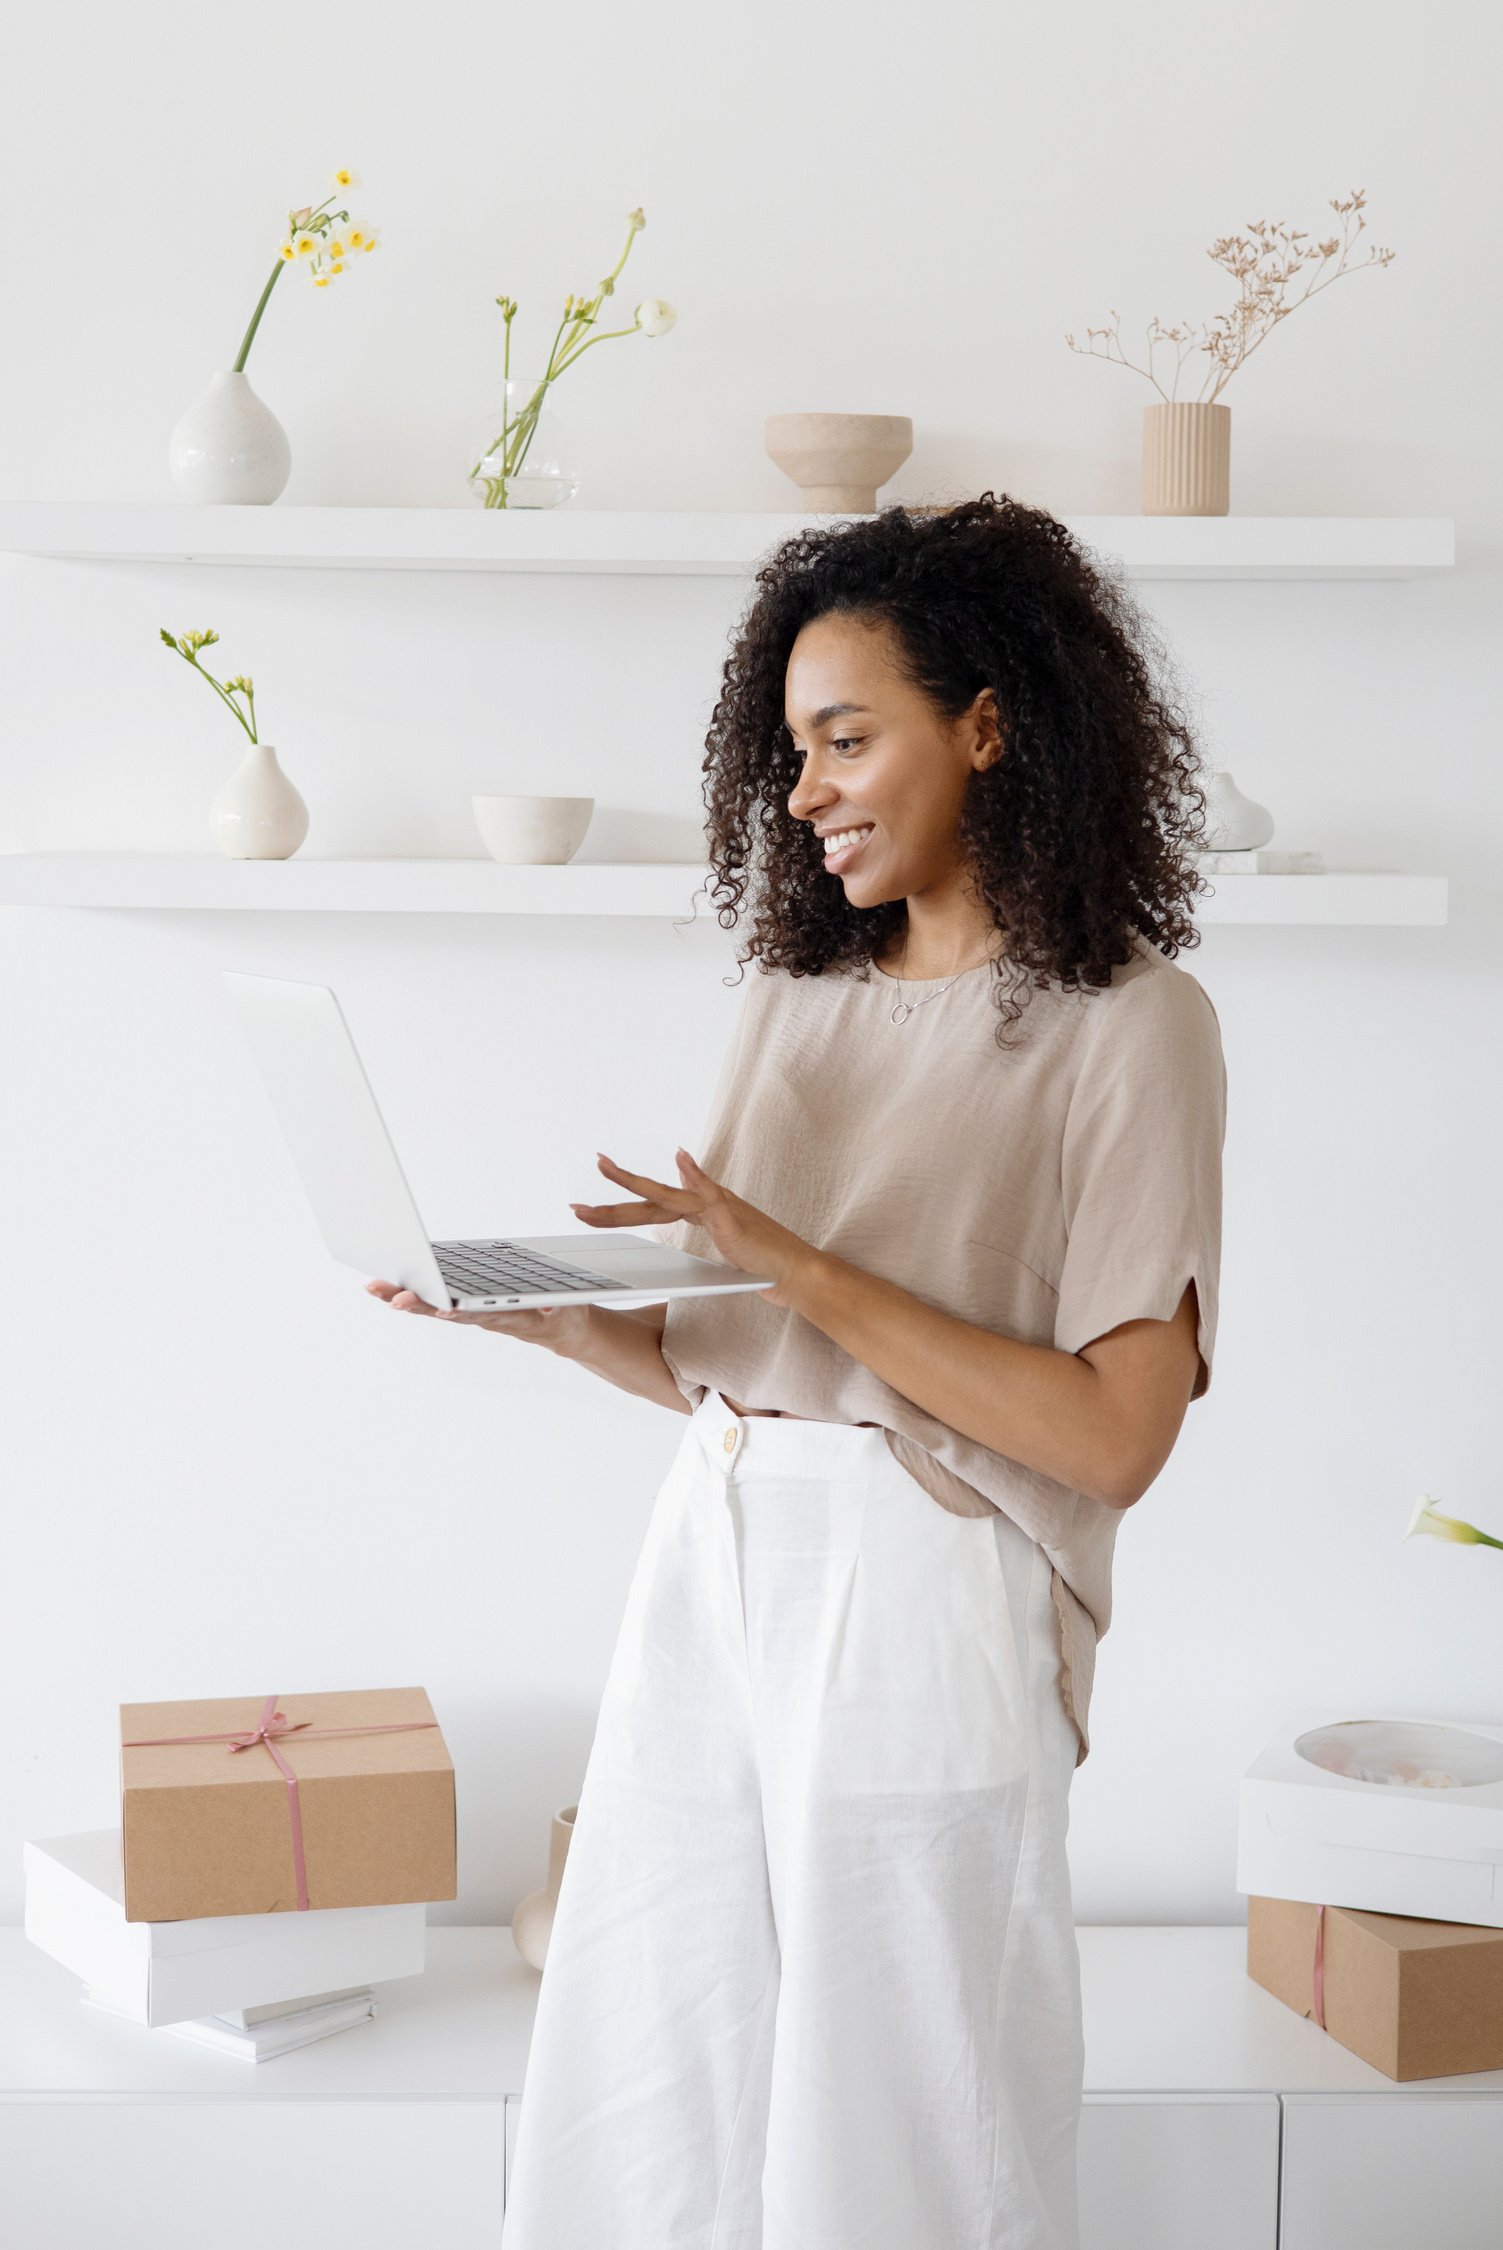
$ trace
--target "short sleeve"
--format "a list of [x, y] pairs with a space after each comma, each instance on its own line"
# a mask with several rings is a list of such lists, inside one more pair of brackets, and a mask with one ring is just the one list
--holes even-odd
[[1104, 1007], [1070, 1099], [1062, 1150], [1062, 1191], [1067, 1240], [1056, 1309], [1055, 1347], [1073, 1354], [1122, 1323], [1139, 1318], [1172, 1319], [1188, 1280], [1196, 1283], [1200, 1360], [1192, 1400], [1208, 1390], [1218, 1315], [1226, 1081], [1218, 1017], [1196, 978], [1166, 962], [1101, 995]]

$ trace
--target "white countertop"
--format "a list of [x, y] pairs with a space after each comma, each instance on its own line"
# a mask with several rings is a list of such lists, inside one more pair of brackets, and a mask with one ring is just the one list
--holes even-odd
[[[78, 1978], [32, 1946], [19, 1928], [0, 1929], [0, 2100], [161, 2098], [494, 2100], [521, 2092], [540, 1976], [517, 1955], [509, 1927], [433, 1926], [428, 1931], [429, 1965], [422, 1975], [377, 1985], [378, 2014], [371, 2022], [257, 2066], [142, 2027], [84, 2004]], [[1245, 1926], [1079, 1927], [1086, 2048], [1086, 2097], [1170, 2092], [1214, 2097], [1230, 2094], [1503, 2094], [1503, 2070], [1395, 2083], [1247, 1978]]]

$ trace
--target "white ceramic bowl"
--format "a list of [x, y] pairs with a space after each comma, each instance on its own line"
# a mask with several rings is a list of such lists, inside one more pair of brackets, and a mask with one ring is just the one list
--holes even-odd
[[471, 800], [477, 825], [490, 856], [500, 863], [562, 863], [571, 859], [584, 838], [593, 811], [594, 797], [514, 795], [474, 795]]

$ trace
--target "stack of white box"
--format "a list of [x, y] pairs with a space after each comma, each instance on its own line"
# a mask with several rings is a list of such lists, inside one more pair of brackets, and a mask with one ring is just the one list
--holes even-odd
[[378, 1981], [421, 1973], [425, 1965], [426, 1907], [424, 1902], [158, 1921], [125, 1921], [121, 1831], [108, 1829], [25, 1842], [25, 1935], [84, 1980], [86, 1998], [142, 2026], [164, 2028], [257, 2061], [370, 2019], [376, 2007], [369, 1988]]

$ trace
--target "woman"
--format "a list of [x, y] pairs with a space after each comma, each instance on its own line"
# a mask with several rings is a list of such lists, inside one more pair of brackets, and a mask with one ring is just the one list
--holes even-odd
[[801, 531], [768, 560], [727, 664], [705, 756], [709, 851], [725, 918], [752, 884], [747, 986], [699, 1162], [679, 1149], [675, 1183], [599, 1163], [633, 1201], [572, 1207], [591, 1226], [650, 1225], [658, 1239], [774, 1278], [766, 1290], [642, 1309], [440, 1314], [534, 1340], [690, 1418], [655, 1505], [599, 1714], [541, 1987], [507, 2206], [507, 2250], [1073, 2250], [1083, 2048], [1065, 1830], [1118, 1525], [1168, 1459], [1188, 1403], [1208, 1388], [1217, 1309], [1224, 1077], [1216, 1015], [1197, 981], [1167, 958], [1191, 943], [1199, 797], [1189, 736], [1151, 684], [1138, 616], [1051, 516], [989, 493], [963, 505]]

